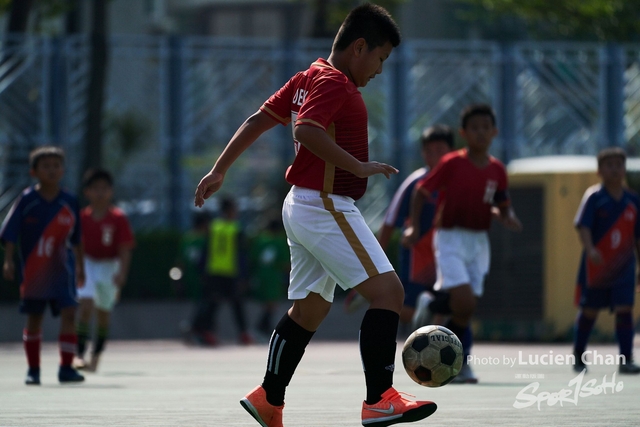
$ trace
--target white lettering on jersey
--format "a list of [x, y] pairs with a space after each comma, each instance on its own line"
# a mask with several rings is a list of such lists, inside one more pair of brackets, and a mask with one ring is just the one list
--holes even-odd
[[53, 251], [55, 240], [54, 236], [44, 237], [44, 236], [39, 239], [37, 247], [37, 256], [42, 257], [51, 258]]
[[497, 182], [493, 180], [487, 180], [485, 191], [483, 198], [483, 202], [485, 203], [492, 204], [493, 202], [494, 196], [497, 189]]
[[293, 100], [293, 104], [300, 106], [303, 104], [307, 94], [309, 92], [305, 90], [301, 88], [302, 89], [299, 89], [295, 92]]
[[103, 226], [101, 231], [102, 231], [101, 241], [104, 246], [111, 246], [113, 242], [114, 231], [113, 227], [109, 226]]
[[616, 228], [617, 229], [612, 230], [611, 235], [611, 249], [617, 249], [619, 246], [621, 242], [621, 234], [620, 230]]

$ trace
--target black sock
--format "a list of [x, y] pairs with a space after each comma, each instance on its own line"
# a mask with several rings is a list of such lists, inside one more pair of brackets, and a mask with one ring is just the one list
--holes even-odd
[[98, 327], [97, 329], [96, 340], [95, 345], [93, 351], [94, 354], [101, 354], [104, 349], [108, 335], [109, 331], [109, 327]]
[[444, 315], [449, 315], [452, 313], [449, 305], [450, 297], [449, 292], [433, 291], [434, 299], [429, 305], [429, 309], [432, 313]]
[[399, 321], [399, 315], [391, 310], [379, 309], [370, 309], [365, 313], [360, 330], [360, 350], [364, 371], [367, 390], [366, 404], [374, 404], [380, 401], [382, 394], [393, 385], [393, 372], [395, 368], [396, 337]]
[[[450, 329], [458, 338], [462, 343], [464, 339], [468, 332], [470, 335], [470, 330], [468, 331], [468, 326], [462, 326], [454, 322], [450, 319], [447, 323], [446, 328]], [[463, 365], [467, 363], [467, 357], [466, 348], [464, 348], [465, 355], [463, 359]]]
[[77, 341], [77, 353], [78, 357], [83, 358], [86, 351], [86, 343], [88, 339], [89, 331], [89, 323], [79, 322], [76, 329]]
[[280, 406], [284, 404], [284, 400], [285, 390], [289, 383], [305, 351], [305, 349], [315, 332], [309, 331], [303, 328], [285, 314], [276, 327], [272, 335], [269, 345], [269, 353], [266, 372], [262, 386], [266, 390], [267, 400], [271, 405]]

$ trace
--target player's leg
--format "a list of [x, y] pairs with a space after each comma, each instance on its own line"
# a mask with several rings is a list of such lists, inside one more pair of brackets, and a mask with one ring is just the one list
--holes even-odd
[[620, 374], [640, 374], [640, 367], [635, 364], [633, 360], [633, 343], [635, 331], [633, 321], [633, 307], [636, 288], [633, 278], [626, 283], [621, 283], [611, 289], [611, 304], [614, 308], [615, 314], [615, 325], [616, 335], [619, 345], [620, 356], [623, 356], [623, 362], [619, 367]]
[[20, 311], [27, 314], [27, 319], [23, 334], [24, 348], [28, 363], [28, 372], [25, 380], [25, 384], [30, 385], [40, 385], [40, 358], [41, 350], [43, 313], [46, 306], [46, 301], [42, 300], [22, 300], [20, 306]]
[[75, 301], [69, 301], [59, 300], [52, 307], [52, 311], [55, 316], [60, 315], [59, 349], [60, 351], [60, 366], [58, 374], [58, 378], [61, 383], [72, 382], [79, 382], [84, 381], [84, 377], [77, 372], [72, 366], [72, 364], [77, 345], [77, 338], [75, 328], [75, 320], [77, 307]]
[[102, 308], [96, 308], [96, 331], [95, 342], [93, 347], [90, 361], [86, 368], [87, 372], [96, 372], [99, 364], [100, 358], [105, 348], [110, 329], [110, 322], [111, 312]]
[[222, 288], [224, 288], [225, 298], [231, 303], [231, 307], [236, 325], [239, 333], [238, 342], [245, 345], [252, 344], [254, 341], [253, 337], [249, 334], [245, 308], [245, 290], [242, 282], [237, 278], [224, 278]]
[[577, 314], [574, 325], [573, 350], [575, 361], [573, 368], [576, 373], [588, 369], [584, 359], [583, 359], [590, 335], [593, 329], [598, 316], [599, 310], [609, 306], [611, 299], [611, 289], [598, 289], [588, 288], [585, 284], [581, 284], [581, 289], [579, 303], [580, 308]]
[[86, 365], [84, 358], [87, 346], [87, 342], [90, 337], [90, 325], [94, 307], [93, 298], [79, 298], [78, 315], [78, 320], [76, 330], [78, 345], [77, 343], [76, 357], [73, 362], [73, 366], [78, 369], [83, 369]]
[[91, 335], [90, 330], [90, 326], [94, 310], [94, 301], [96, 290], [96, 276], [99, 272], [99, 263], [85, 257], [85, 282], [83, 286], [77, 289], [77, 295], [79, 303], [78, 310], [78, 318], [76, 330], [77, 340], [77, 348], [76, 353], [77, 357], [74, 359], [73, 366], [79, 369], [83, 369], [86, 364], [84, 360], [87, 344]]
[[197, 341], [203, 345], [214, 346], [218, 344], [217, 338], [213, 333], [213, 327], [214, 317], [217, 310], [219, 296], [218, 295], [215, 288], [216, 284], [216, 277], [212, 276], [206, 276], [203, 281], [202, 296], [197, 306], [195, 314], [192, 321], [191, 330]]
[[588, 369], [583, 358], [590, 335], [595, 323], [596, 322], [599, 310], [583, 306], [578, 312], [574, 326], [574, 344], [573, 353], [575, 358], [574, 371], [579, 372]]

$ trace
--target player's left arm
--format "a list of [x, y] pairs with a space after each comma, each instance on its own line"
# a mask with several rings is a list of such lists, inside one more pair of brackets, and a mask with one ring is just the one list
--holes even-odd
[[122, 289], [126, 282], [127, 277], [130, 269], [131, 262], [133, 249], [132, 245], [125, 244], [119, 246], [118, 251], [118, 260], [119, 266], [118, 270], [113, 279], [115, 284], [118, 289]]
[[135, 238], [129, 222], [126, 216], [123, 214], [117, 218], [118, 223], [116, 229], [116, 241], [118, 249], [118, 261], [119, 267], [117, 272], [113, 278], [114, 283], [119, 290], [122, 289], [126, 282], [129, 273], [131, 262], [133, 249], [135, 245]]
[[522, 224], [518, 218], [512, 206], [508, 192], [508, 181], [506, 171], [503, 165], [500, 164], [500, 176], [497, 190], [494, 196], [494, 203], [498, 209], [500, 222], [509, 230], [518, 232], [522, 230]]

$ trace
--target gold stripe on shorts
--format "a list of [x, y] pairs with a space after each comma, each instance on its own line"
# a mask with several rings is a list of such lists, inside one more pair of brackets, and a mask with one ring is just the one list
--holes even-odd
[[326, 192], [321, 192], [320, 194], [325, 209], [331, 213], [357, 257], [369, 277], [375, 276], [379, 274], [379, 271], [368, 253], [358, 238], [355, 232], [345, 217], [344, 213], [336, 211], [334, 205], [333, 201]]

